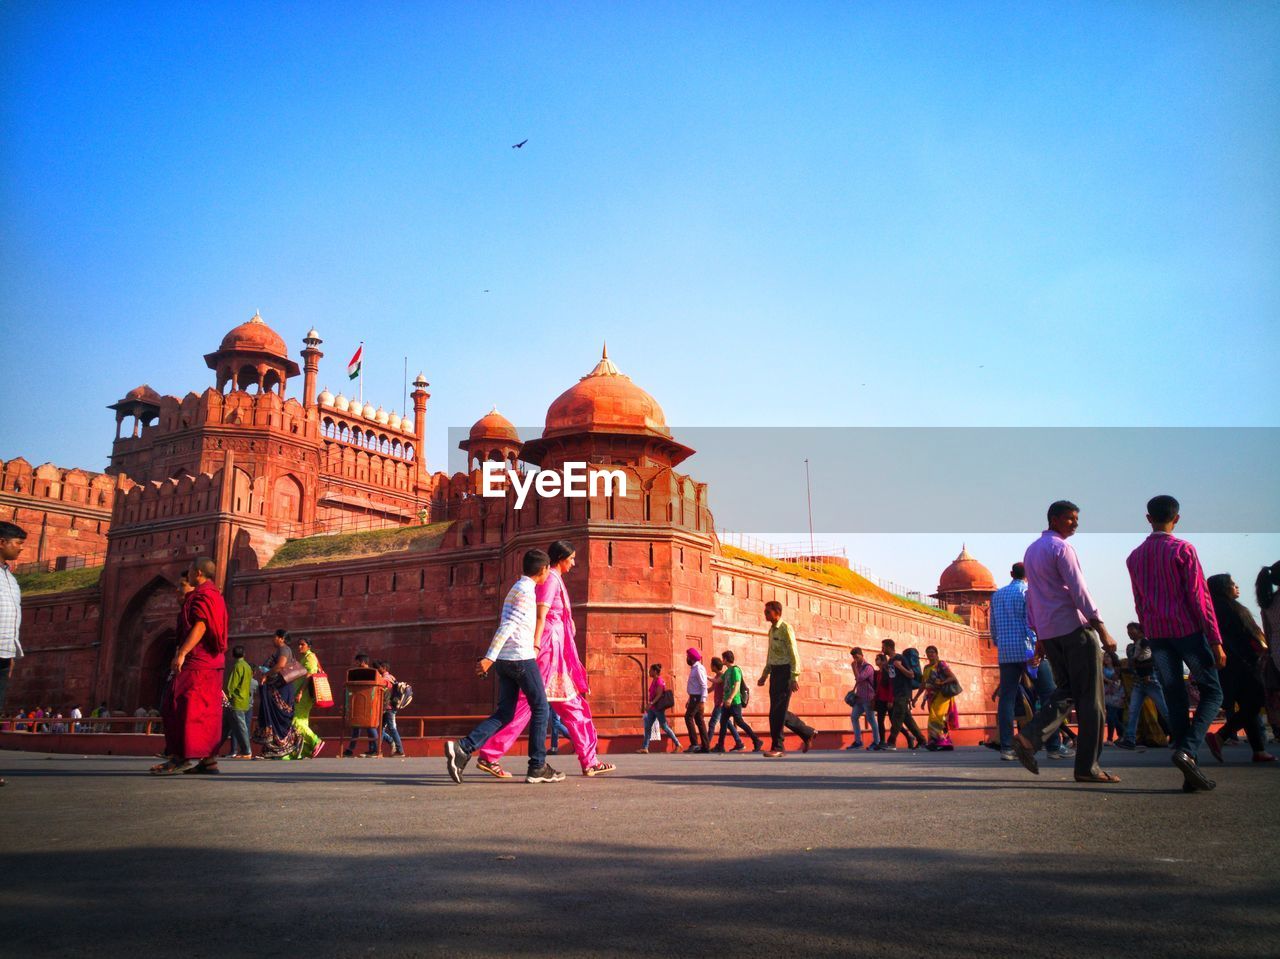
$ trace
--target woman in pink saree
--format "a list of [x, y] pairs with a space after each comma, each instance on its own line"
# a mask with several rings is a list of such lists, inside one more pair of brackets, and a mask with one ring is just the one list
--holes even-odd
[[[586, 696], [589, 692], [588, 676], [577, 652], [571, 603], [562, 576], [575, 566], [575, 551], [569, 543], [558, 540], [547, 549], [551, 560], [550, 575], [537, 589], [537, 619], [534, 642], [549, 704], [566, 726], [584, 775], [591, 777], [614, 771], [616, 767], [598, 759], [597, 736]], [[528, 725], [531, 711], [522, 692], [518, 700], [514, 718], [479, 749], [478, 768], [498, 778], [508, 778], [512, 775], [502, 768], [499, 761]]]

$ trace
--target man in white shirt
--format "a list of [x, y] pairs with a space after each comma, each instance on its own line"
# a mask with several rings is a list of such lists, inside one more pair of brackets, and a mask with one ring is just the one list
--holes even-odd
[[705, 701], [710, 686], [700, 650], [692, 647], [687, 650], [686, 659], [690, 672], [687, 684], [688, 698], [685, 717], [689, 738], [688, 752], [706, 753], [710, 752], [708, 730], [705, 719]]
[[494, 712], [463, 739], [447, 742], [445, 748], [447, 773], [455, 783], [461, 783], [463, 772], [473, 753], [498, 731], [513, 720], [519, 695], [522, 691], [532, 712], [528, 729], [529, 761], [526, 783], [561, 782], [565, 777], [546, 763], [546, 729], [549, 707], [541, 674], [536, 661], [535, 630], [537, 618], [536, 587], [548, 578], [550, 567], [549, 555], [544, 550], [534, 549], [525, 553], [522, 566], [524, 575], [512, 586], [504, 602], [500, 623], [485, 654], [477, 663], [477, 675], [487, 676], [493, 668], [498, 680], [498, 703]]
[[25, 544], [27, 534], [22, 528], [8, 522], [0, 522], [0, 714], [4, 713], [4, 703], [13, 661], [24, 655], [19, 638], [21, 622], [21, 591], [10, 565], [18, 558]]
[[[21, 590], [10, 567], [20, 554], [24, 546], [27, 534], [22, 528], [8, 522], [0, 522], [0, 715], [4, 714], [4, 704], [13, 661], [24, 655], [19, 638], [21, 622]], [[0, 778], [0, 786], [4, 786], [4, 780]]]

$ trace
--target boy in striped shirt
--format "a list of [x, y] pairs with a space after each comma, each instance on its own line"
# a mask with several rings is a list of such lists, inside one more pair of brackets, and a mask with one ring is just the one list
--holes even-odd
[[531, 711], [528, 730], [529, 760], [526, 783], [562, 782], [565, 775], [546, 764], [546, 730], [549, 708], [541, 674], [536, 661], [537, 649], [534, 643], [537, 615], [536, 588], [549, 576], [550, 558], [544, 550], [532, 549], [523, 556], [523, 575], [511, 588], [504, 602], [500, 622], [487, 651], [477, 664], [477, 675], [486, 676], [494, 668], [498, 683], [498, 703], [494, 713], [462, 739], [448, 742], [445, 748], [447, 772], [455, 783], [461, 783], [463, 772], [471, 757], [488, 739], [513, 720], [519, 695], [523, 691]]

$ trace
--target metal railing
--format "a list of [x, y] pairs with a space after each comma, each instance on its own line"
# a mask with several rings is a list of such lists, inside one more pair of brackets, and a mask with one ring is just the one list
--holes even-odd
[[824, 557], [838, 557], [845, 560], [849, 569], [887, 592], [905, 599], [935, 608], [940, 608], [938, 601], [919, 590], [910, 588], [900, 583], [877, 576], [872, 570], [864, 565], [848, 561], [846, 547], [834, 546], [818, 541], [811, 544], [807, 541], [773, 542], [731, 530], [717, 529], [717, 535], [721, 543], [776, 560], [799, 566], [811, 572], [823, 572]]
[[318, 519], [307, 523], [285, 522], [279, 524], [280, 529], [287, 539], [298, 539], [321, 535], [334, 535], [382, 530], [403, 529], [445, 521], [454, 518], [456, 514], [456, 506], [451, 502], [432, 501], [421, 503], [412, 510], [414, 516], [408, 521], [384, 514], [351, 512], [327, 519]]
[[[51, 718], [37, 719], [6, 717], [0, 719], [0, 733], [20, 733], [28, 735], [97, 735], [105, 734], [163, 735], [163, 719], [156, 717], [87, 717], [75, 720]], [[477, 723], [487, 718], [489, 713], [439, 715], [397, 716], [397, 726], [403, 739], [423, 739], [450, 735], [446, 729], [428, 733], [429, 726], [452, 726]], [[598, 723], [635, 723], [635, 728], [617, 732], [604, 731], [603, 736], [639, 735], [642, 730], [643, 711], [596, 713], [592, 719]], [[342, 715], [325, 715], [313, 713], [310, 719], [312, 728], [330, 738], [341, 738], [351, 731]], [[851, 713], [847, 708], [836, 712], [803, 712], [798, 715], [816, 726], [819, 721], [839, 719], [842, 723], [840, 728], [818, 727], [819, 732], [846, 732]], [[982, 722], [974, 725], [987, 726], [995, 724], [996, 709], [959, 710], [961, 719], [981, 717]], [[768, 711], [744, 711], [743, 717], [767, 727]], [[66, 733], [54, 733], [50, 727], [60, 723], [66, 726]], [[912, 714], [919, 717], [927, 716], [927, 709], [913, 709]], [[15, 725], [25, 725], [26, 729], [15, 729]]]
[[92, 553], [67, 556], [59, 556], [46, 559], [19, 564], [12, 568], [15, 574], [41, 573], [88, 568], [92, 568], [105, 565], [107, 555], [105, 550]]

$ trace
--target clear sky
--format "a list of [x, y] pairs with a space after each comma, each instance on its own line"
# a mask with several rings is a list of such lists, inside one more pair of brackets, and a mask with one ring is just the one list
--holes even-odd
[[[495, 404], [518, 424], [540, 423], [549, 401], [592, 366], [605, 338], [618, 365], [662, 402], [671, 425], [1278, 425], [1275, 382], [1280, 285], [1280, 7], [1249, 3], [833, 4], [58, 4], [14, 3], [0, 10], [0, 313], [6, 362], [0, 456], [102, 468], [114, 426], [106, 405], [140, 382], [179, 395], [213, 382], [200, 357], [256, 309], [296, 349], [311, 324], [326, 340], [321, 380], [336, 391], [356, 343], [366, 341], [366, 398], [399, 408], [404, 357], [433, 383], [427, 457], [443, 463], [446, 427], [467, 425]], [[862, 562], [924, 587], [941, 567], [912, 548], [870, 544]], [[942, 565], [959, 550], [948, 535], [937, 547]]]

